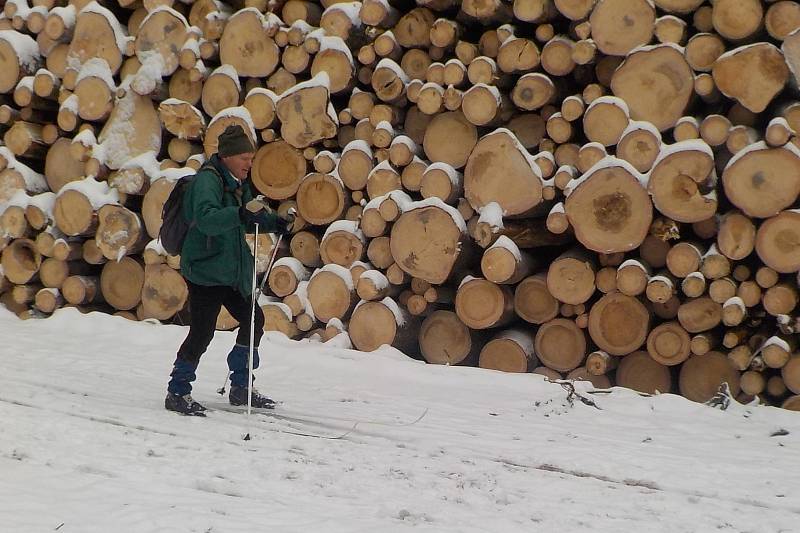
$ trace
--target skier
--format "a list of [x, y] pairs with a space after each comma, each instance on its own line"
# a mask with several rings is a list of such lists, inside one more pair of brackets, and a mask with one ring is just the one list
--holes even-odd
[[[258, 224], [261, 231], [290, 235], [290, 221], [276, 215], [259, 199], [253, 197], [248, 176], [254, 156], [255, 148], [241, 127], [232, 124], [218, 138], [218, 151], [199, 170], [194, 180], [187, 189], [183, 201], [183, 213], [190, 226], [181, 249], [181, 271], [188, 284], [191, 322], [188, 335], [178, 350], [165, 400], [165, 409], [183, 414], [204, 416], [205, 408], [190, 396], [200, 358], [213, 338], [218, 313], [223, 305], [240, 324], [235, 345], [227, 356], [231, 379], [229, 402], [233, 405], [247, 405], [249, 391], [253, 407], [271, 407], [274, 402], [254, 389], [248, 391], [248, 362], [251, 316], [251, 301], [254, 258], [245, 240], [245, 230]], [[253, 369], [259, 367], [258, 346], [263, 333], [264, 317], [260, 307], [255, 305]]]

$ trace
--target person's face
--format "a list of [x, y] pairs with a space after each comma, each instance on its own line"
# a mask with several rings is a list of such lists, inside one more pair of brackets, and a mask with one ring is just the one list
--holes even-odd
[[254, 157], [254, 153], [247, 152], [244, 153], [221, 158], [225, 165], [238, 180], [243, 181], [247, 176], [252, 164]]

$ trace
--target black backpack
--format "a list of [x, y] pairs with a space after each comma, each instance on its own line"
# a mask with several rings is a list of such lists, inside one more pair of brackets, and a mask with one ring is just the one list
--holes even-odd
[[[187, 188], [194, 180], [197, 174], [190, 174], [179, 178], [164, 204], [162, 210], [162, 223], [159, 233], [159, 242], [169, 255], [177, 255], [181, 253], [184, 240], [189, 229], [195, 225], [196, 221], [187, 221], [183, 215], [183, 201]], [[205, 164], [197, 171], [210, 170], [221, 179], [218, 172], [212, 165]]]

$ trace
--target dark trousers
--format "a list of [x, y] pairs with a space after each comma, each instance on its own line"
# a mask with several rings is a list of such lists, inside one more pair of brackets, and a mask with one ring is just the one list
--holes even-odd
[[[196, 367], [198, 362], [213, 338], [215, 331], [216, 321], [222, 305], [239, 323], [239, 328], [236, 340], [236, 344], [249, 347], [250, 341], [251, 307], [251, 298], [243, 296], [233, 288], [225, 286], [202, 286], [187, 282], [189, 290], [189, 301], [191, 321], [189, 333], [178, 351], [178, 360], [183, 360], [191, 363]], [[263, 334], [264, 322], [264, 316], [260, 307], [256, 304], [255, 313], [255, 328], [253, 340], [254, 346], [258, 347]]]

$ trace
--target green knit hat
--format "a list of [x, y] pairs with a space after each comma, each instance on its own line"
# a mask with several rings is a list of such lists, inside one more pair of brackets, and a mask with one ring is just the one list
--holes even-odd
[[253, 145], [241, 126], [233, 124], [227, 127], [224, 131], [218, 138], [218, 157], [227, 157], [245, 153], [250, 153], [255, 152]]

